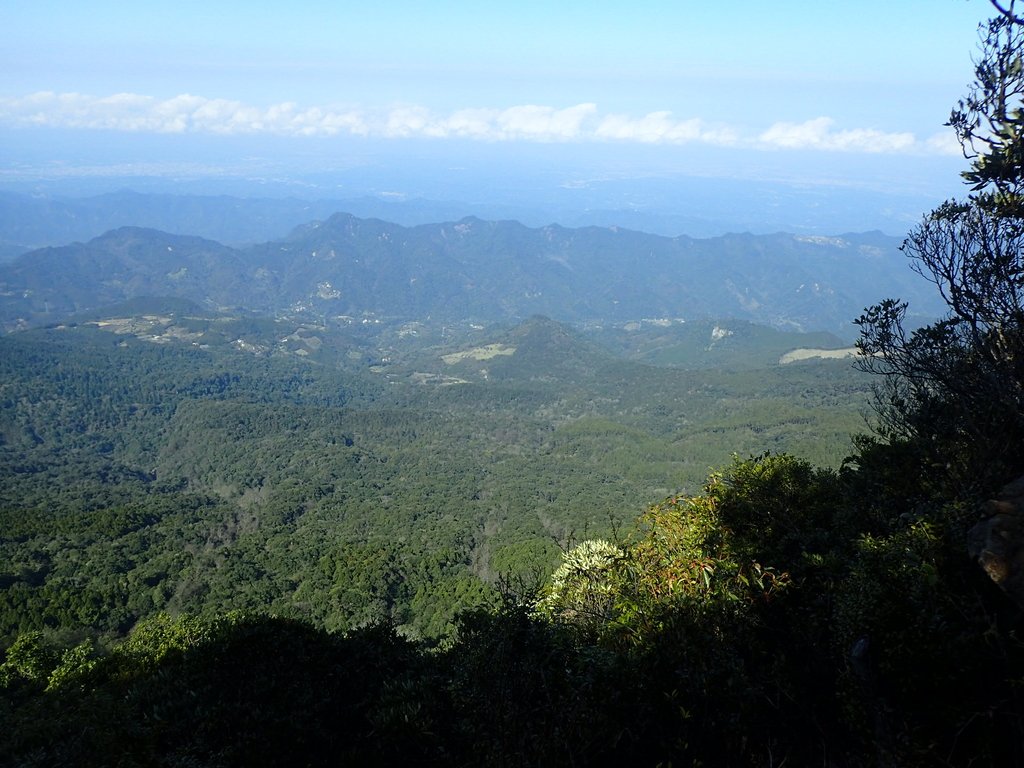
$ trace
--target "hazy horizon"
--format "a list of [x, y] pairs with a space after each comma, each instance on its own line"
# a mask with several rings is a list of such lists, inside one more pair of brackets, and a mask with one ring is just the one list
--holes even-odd
[[425, 8], [404, 1], [370, 8], [309, 2], [280, 7], [184, 2], [167, 9], [102, 2], [80, 7], [47, 1], [0, 10], [10, 41], [0, 57], [0, 189], [50, 196], [95, 194], [119, 189], [251, 196], [443, 202], [485, 215], [521, 214], [529, 223], [622, 223], [668, 234], [787, 231], [827, 233], [876, 229], [901, 236], [928, 207], [964, 191], [957, 174], [965, 164], [944, 121], [970, 80], [978, 24], [993, 12], [987, 2], [909, 0], [897, 6], [874, 0], [853, 6], [782, 2], [770, 7], [741, 3], [726, 12], [692, 2], [666, 7], [644, 1], [627, 11], [609, 4], [503, 4], [470, 10], [444, 3]]

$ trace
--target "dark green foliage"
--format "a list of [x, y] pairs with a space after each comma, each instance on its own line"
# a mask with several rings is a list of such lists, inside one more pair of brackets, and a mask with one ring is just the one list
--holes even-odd
[[[299, 621], [252, 616], [160, 616], [141, 622], [126, 639], [103, 648], [89, 641], [56, 640], [46, 633], [24, 632], [10, 648], [0, 669], [0, 705], [12, 724], [0, 741], [0, 749], [18, 764], [104, 764], [114, 754], [124, 764], [204, 765], [1013, 764], [1021, 758], [1017, 683], [1024, 678], [1024, 650], [1014, 635], [1020, 616], [997, 619], [1001, 598], [935, 522], [928, 522], [925, 508], [884, 521], [860, 512], [879, 502], [863, 496], [851, 468], [842, 476], [778, 454], [736, 462], [712, 478], [701, 496], [671, 498], [650, 509], [632, 536], [594, 561], [590, 595], [607, 594], [600, 615], [569, 610], [587, 592], [552, 592], [537, 602], [529, 594], [461, 614], [453, 638], [435, 650], [401, 639], [393, 623], [375, 623], [342, 636]], [[361, 589], [401, 588], [401, 581], [371, 579]], [[956, 517], [954, 510], [935, 508], [934, 521]], [[373, 573], [370, 559], [356, 565]]]
[[[290, 352], [151, 341], [86, 325], [19, 334], [0, 340], [0, 468], [0, 618], [5, 639], [0, 714], [13, 725], [0, 746], [15, 764], [178, 764], [598, 765], [921, 764], [1019, 762], [1020, 618], [966, 557], [961, 543], [976, 498], [946, 466], [969, 467], [970, 440], [861, 439], [841, 472], [774, 452], [731, 463], [696, 496], [675, 495], [648, 511], [632, 534], [625, 530], [640, 501], [697, 478], [736, 449], [795, 446], [838, 466], [862, 390], [844, 366], [822, 362], [730, 372], [657, 369], [614, 360], [548, 320], [535, 319], [500, 338], [518, 351], [500, 359], [450, 364], [428, 348], [376, 369], [301, 359]], [[500, 601], [500, 573], [527, 581], [554, 569], [560, 545], [620, 532], [601, 568], [578, 573], [585, 589]], [[416, 374], [457, 368], [465, 384], [428, 383]], [[253, 347], [281, 327], [254, 321], [245, 331]], [[402, 637], [435, 638], [433, 650]]]
[[[455, 386], [421, 384], [417, 379], [371, 373], [361, 360], [339, 370], [329, 357], [310, 362], [283, 350], [256, 354], [208, 339], [207, 349], [181, 339], [146, 340], [146, 315], [12, 335], [0, 340], [0, 633], [10, 641], [21, 631], [48, 629], [122, 634], [140, 619], [162, 610], [203, 612], [267, 608], [336, 631], [387, 617], [428, 638], [449, 633], [457, 611], [493, 599], [493, 584], [501, 573], [536, 578], [556, 565], [560, 543], [625, 526], [648, 499], [682, 483], [694, 485], [734, 448], [768, 441], [838, 464], [863, 394], [848, 368], [836, 363], [776, 367], [759, 374], [673, 371], [623, 363], [582, 342], [569, 330], [540, 317], [499, 338], [524, 348], [492, 365], [494, 377]], [[281, 326], [255, 324], [244, 338], [269, 350]], [[166, 327], [215, 328], [220, 319], [170, 316]], [[442, 350], [417, 348], [414, 354], [443, 372]], [[146, 303], [152, 312], [192, 312], [195, 307]]]
[[624, 715], [637, 713], [637, 684], [624, 660], [598, 648], [579, 647], [569, 632], [531, 616], [527, 606], [508, 600], [499, 610], [492, 612], [477, 611], [460, 617], [456, 641], [444, 656], [449, 671], [455, 731], [465, 763], [504, 766], [544, 766], [585, 765], [629, 759], [636, 738]]
[[[648, 762], [701, 753], [701, 731], [720, 735], [743, 719], [724, 712], [746, 698], [747, 642], [761, 615], [710, 608], [703, 619], [649, 602], [648, 621], [677, 629], [664, 637], [708, 638], [663, 656], [660, 644], [601, 646], [531, 615], [522, 605], [455, 618], [465, 607], [494, 605], [498, 573], [535, 578], [557, 563], [558, 541], [612, 533], [638, 511], [638, 502], [722, 459], [736, 439], [798, 441], [822, 402], [844, 405], [855, 420], [857, 384], [836, 364], [780, 367], [757, 375], [669, 371], [623, 364], [576, 342], [565, 330], [537, 320], [514, 337], [529, 352], [499, 381], [432, 387], [398, 380], [393, 385], [280, 355], [150, 342], [85, 326], [16, 335], [3, 340], [3, 525], [2, 619], [9, 643], [21, 636], [5, 677], [4, 712], [20, 712], [8, 746], [26, 762], [117, 753], [144, 765], [162, 753], [167, 763], [235, 764], [292, 751], [323, 763], [320, 749], [397, 763], [479, 764], [479, 754], [504, 764], [592, 764], [639, 757]], [[299, 645], [315, 672], [279, 666], [299, 681], [336, 674], [318, 660], [324, 632], [394, 622], [424, 636], [455, 635], [445, 651], [429, 657], [405, 643], [411, 666], [393, 668], [370, 653], [357, 663], [380, 669], [373, 699], [352, 720], [346, 748], [330, 734], [327, 715], [300, 727], [268, 724], [296, 710], [350, 706], [302, 699], [260, 656], [245, 652], [231, 668], [241, 688], [203, 683], [227, 674], [207, 666], [216, 646], [238, 643], [224, 610], [269, 610], [288, 618], [281, 648], [293, 648], [293, 629], [314, 645]], [[704, 672], [716, 680], [720, 703], [695, 720], [690, 712]], [[242, 698], [272, 695], [290, 708], [241, 719]], [[124, 665], [140, 686], [126, 698]], [[204, 617], [148, 620], [162, 611]], [[249, 665], [267, 680], [245, 682]], [[704, 634], [701, 622], [713, 618], [720, 628]], [[504, 691], [502, 710], [484, 707]], [[209, 719], [196, 725], [192, 707]]]
[[836, 640], [848, 659], [842, 680], [850, 712], [861, 724], [863, 741], [874, 745], [882, 762], [917, 764], [1020, 763], [1024, 758], [1020, 686], [1023, 679], [1020, 610], [990, 583], [967, 554], [967, 532], [980, 516], [981, 502], [1024, 471], [1024, 373], [1021, 352], [1024, 335], [1024, 283], [1022, 279], [1021, 163], [1022, 25], [1012, 2], [980, 31], [982, 42], [975, 83], [950, 118], [972, 167], [963, 174], [973, 191], [966, 201], [949, 201], [926, 216], [903, 245], [915, 269], [936, 286], [949, 311], [941, 321], [908, 331], [905, 303], [890, 299], [868, 309], [860, 319], [862, 366], [882, 376], [878, 391], [879, 437], [861, 440], [846, 477], [868, 497], [858, 505], [867, 514], [836, 596]]
[[722, 525], [735, 537], [735, 547], [766, 564], [783, 563], [792, 571], [804, 558], [810, 562], [825, 555], [836, 542], [836, 528], [849, 529], [848, 511], [836, 475], [788, 455], [766, 454], [753, 461], [735, 461], [728, 471], [708, 487], [708, 491], [718, 507]]
[[52, 672], [47, 689], [22, 699], [0, 741], [0, 753], [22, 765], [176, 765], [320, 765], [335, 764], [392, 765], [399, 754], [408, 757], [419, 751], [426, 757], [432, 745], [429, 734], [403, 733], [391, 722], [387, 740], [374, 730], [390, 685], [419, 678], [422, 664], [411, 646], [385, 624], [334, 638], [301, 623], [261, 617], [229, 616], [206, 621], [190, 617], [158, 617], [139, 626], [128, 639], [97, 659], [64, 657], [63, 667]]

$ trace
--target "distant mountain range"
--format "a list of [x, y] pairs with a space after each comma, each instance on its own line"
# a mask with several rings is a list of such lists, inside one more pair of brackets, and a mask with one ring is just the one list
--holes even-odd
[[[69, 198], [34, 196], [0, 191], [0, 261], [37, 248], [90, 240], [110, 230], [127, 225], [156, 229], [177, 234], [195, 235], [231, 244], [251, 244], [275, 238], [310, 220], [326, 218], [337, 211], [369, 206], [372, 202], [387, 211], [384, 201], [316, 201], [287, 198], [280, 199], [145, 193], [124, 190], [89, 197]], [[374, 211], [364, 215], [379, 215]]]
[[713, 237], [730, 232], [828, 234], [839, 232], [877, 230], [900, 236], [938, 201], [896, 190], [876, 190], [732, 179], [653, 174], [637, 178], [585, 174], [579, 179], [578, 170], [546, 173], [540, 179], [508, 167], [500, 182], [465, 169], [453, 172], [449, 165], [421, 167], [404, 163], [390, 172], [362, 167], [357, 174], [317, 174], [309, 178], [205, 181], [130, 177], [50, 181], [29, 186], [16, 184], [0, 189], [0, 262], [35, 248], [88, 240], [121, 226], [135, 226], [200, 236], [237, 247], [280, 237], [298, 225], [342, 211], [364, 218], [378, 218], [408, 226], [458, 220], [470, 214], [486, 220], [516, 220], [534, 228], [557, 222], [567, 227], [614, 226], [668, 236]]
[[339, 213], [297, 228], [286, 237], [244, 247], [231, 247], [204, 238], [135, 227], [118, 228], [86, 242], [31, 251], [0, 267], [0, 322], [6, 330], [60, 321], [70, 315], [147, 295], [185, 298], [211, 309], [345, 321], [430, 319], [514, 322], [540, 313], [559, 321], [581, 324], [622, 323], [643, 318], [736, 318], [793, 330], [825, 330], [849, 339], [852, 321], [865, 307], [887, 296], [900, 296], [925, 318], [942, 310], [929, 285], [909, 269], [896, 239], [875, 232], [831, 238], [787, 235], [730, 235], [714, 238], [664, 237], [611, 227], [566, 228], [555, 225], [533, 229], [513, 221], [483, 221], [477, 218], [411, 227]]

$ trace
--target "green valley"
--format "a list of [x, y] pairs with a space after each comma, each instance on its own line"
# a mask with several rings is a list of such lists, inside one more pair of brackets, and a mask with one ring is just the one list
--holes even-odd
[[363, 328], [343, 332], [273, 321], [204, 314], [194, 306], [163, 301], [118, 308], [116, 314], [1, 338], [3, 375], [0, 393], [4, 586], [0, 624], [7, 639], [29, 629], [90, 630], [118, 634], [157, 611], [210, 613], [234, 608], [265, 609], [337, 631], [387, 617], [417, 636], [445, 636], [459, 610], [492, 601], [499, 580], [542, 580], [573, 542], [626, 529], [649, 502], [675, 492], [698, 489], [709, 471], [737, 454], [783, 449], [835, 467], [852, 448], [849, 435], [862, 426], [869, 383], [846, 362], [825, 361], [749, 369], [747, 348], [738, 348], [736, 370], [655, 367], [622, 359], [581, 334], [541, 317], [508, 330], [467, 330], [460, 345], [435, 345], [436, 329]]

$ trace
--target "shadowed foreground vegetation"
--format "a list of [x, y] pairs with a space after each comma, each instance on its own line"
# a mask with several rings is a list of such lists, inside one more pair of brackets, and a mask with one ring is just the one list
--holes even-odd
[[4, 728], [0, 748], [10, 764], [37, 765], [657, 765], [1011, 765], [1024, 761], [1020, 685], [1024, 677], [1024, 649], [1017, 639], [1021, 614], [976, 566], [961, 547], [963, 504], [940, 501], [949, 490], [919, 480], [913, 447], [865, 444], [858, 463], [837, 474], [782, 455], [736, 462], [695, 497], [667, 499], [646, 512], [635, 531], [622, 542], [585, 542], [570, 552], [541, 594], [506, 594], [498, 606], [463, 612], [451, 640], [431, 645], [406, 640], [389, 622], [334, 634], [300, 621], [256, 614], [158, 616], [140, 623], [126, 639], [104, 647], [89, 639], [59, 648], [38, 631], [19, 636], [0, 668]]

